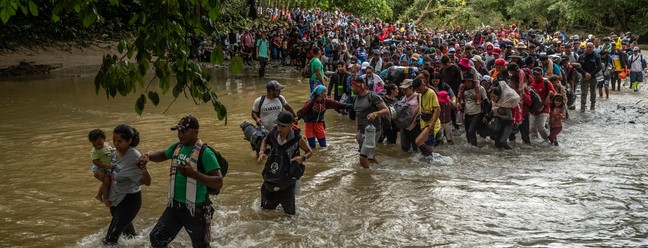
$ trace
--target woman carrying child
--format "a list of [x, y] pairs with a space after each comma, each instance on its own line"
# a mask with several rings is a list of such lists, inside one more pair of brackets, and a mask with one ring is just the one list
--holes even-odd
[[126, 125], [118, 125], [113, 132], [113, 144], [116, 150], [112, 157], [113, 164], [110, 176], [111, 185], [109, 193], [110, 209], [112, 219], [103, 242], [107, 245], [116, 245], [121, 234], [131, 237], [137, 236], [132, 222], [140, 209], [142, 201], [141, 188], [141, 184], [149, 186], [151, 182], [151, 177], [148, 172], [146, 166], [147, 160], [141, 156], [140, 152], [135, 148], [139, 143], [139, 131]]

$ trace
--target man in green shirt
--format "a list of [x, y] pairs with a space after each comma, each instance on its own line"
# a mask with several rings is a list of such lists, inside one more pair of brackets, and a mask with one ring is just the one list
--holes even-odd
[[320, 58], [322, 54], [321, 49], [318, 47], [314, 47], [313, 50], [314, 57], [312, 59], [310, 65], [312, 74], [310, 80], [309, 79], [310, 87], [310, 91], [308, 92], [312, 92], [314, 88], [318, 85], [324, 85], [326, 88], [325, 73], [323, 64], [320, 59]]
[[[166, 149], [152, 152], [145, 155], [145, 159], [156, 162], [162, 162], [172, 158], [169, 183], [168, 202], [167, 207], [150, 234], [150, 240], [153, 247], [167, 247], [183, 226], [191, 238], [193, 247], [208, 247], [210, 239], [210, 223], [213, 210], [207, 191], [207, 187], [219, 190], [222, 186], [222, 175], [215, 155], [210, 148], [202, 149], [203, 143], [198, 137], [199, 122], [196, 118], [190, 115], [182, 118], [178, 124], [170, 129], [178, 132], [179, 141]], [[197, 170], [201, 162], [205, 172]], [[202, 158], [199, 163], [200, 154], [202, 152]]]
[[267, 38], [267, 34], [263, 31], [261, 38], [256, 41], [256, 56], [259, 61], [260, 65], [259, 72], [259, 76], [260, 78], [264, 77], [265, 73], [265, 68], [267, 64], [268, 58], [268, 54], [270, 54], [270, 44]]

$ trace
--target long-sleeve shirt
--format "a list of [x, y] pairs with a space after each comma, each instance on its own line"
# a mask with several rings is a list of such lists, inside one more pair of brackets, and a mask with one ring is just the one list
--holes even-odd
[[300, 110], [296, 113], [298, 117], [304, 120], [304, 122], [324, 122], [324, 115], [327, 109], [350, 109], [352, 105], [343, 103], [327, 98], [325, 101], [319, 102], [311, 100], [308, 100]]
[[347, 80], [350, 76], [350, 74], [346, 72], [345, 73], [341, 73], [337, 72], [331, 78], [331, 80], [328, 87], [328, 95], [330, 96], [332, 92], [335, 100], [340, 100], [340, 99], [344, 93], [350, 94], [351, 87], [347, 84]]
[[585, 53], [579, 57], [579, 63], [581, 64], [583, 72], [581, 72], [584, 76], [585, 72], [588, 73], [593, 76], [597, 74], [602, 68], [601, 63], [601, 59], [599, 55], [593, 52], [589, 54], [587, 52]]

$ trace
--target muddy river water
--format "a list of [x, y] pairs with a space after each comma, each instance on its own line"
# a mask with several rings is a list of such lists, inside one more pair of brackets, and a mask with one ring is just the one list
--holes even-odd
[[[480, 139], [478, 148], [467, 146], [463, 133], [454, 145], [437, 149], [438, 157], [431, 163], [418, 155], [402, 152], [398, 146], [378, 145], [380, 164], [369, 169], [362, 169], [358, 166], [353, 124], [350, 120], [331, 111], [326, 115], [329, 149], [315, 149], [315, 156], [306, 163], [307, 171], [301, 182], [301, 192], [297, 199], [297, 215], [289, 218], [281, 211], [260, 211], [261, 165], [256, 164], [254, 155], [239, 126], [242, 121], [249, 120], [252, 101], [265, 92], [265, 81], [274, 78], [287, 86], [283, 93], [294, 108], [301, 107], [307, 98], [308, 83], [300, 83], [296, 73], [270, 70], [268, 78], [238, 77], [217, 73], [211, 83], [228, 109], [228, 124], [217, 120], [212, 106], [195, 104], [181, 97], [166, 114], [161, 114], [172, 99], [165, 95], [157, 108], [148, 104], [142, 117], [134, 113], [135, 95], [107, 100], [102, 91], [98, 96], [94, 93], [93, 77], [55, 77], [43, 79], [21, 79], [0, 82], [0, 170], [0, 247], [98, 247], [110, 221], [109, 211], [93, 198], [100, 183], [91, 176], [87, 133], [96, 127], [105, 130], [110, 141], [113, 127], [124, 122], [140, 130], [142, 140], [137, 149], [142, 152], [166, 148], [177, 140], [176, 134], [168, 129], [182, 116], [193, 113], [201, 122], [200, 136], [223, 153], [229, 161], [230, 169], [221, 194], [214, 198], [216, 211], [213, 221], [212, 246], [239, 247], [424, 247], [442, 245], [453, 247], [586, 246], [603, 247], [648, 245], [648, 116], [647, 90], [612, 92], [609, 100], [599, 100], [596, 112], [572, 112], [560, 136], [561, 146], [556, 148], [534, 139], [533, 145], [513, 144], [514, 150], [498, 151], [491, 140]], [[148, 234], [165, 207], [169, 163], [150, 163], [153, 185], [143, 188], [143, 206], [133, 223], [140, 235], [133, 239], [120, 239], [120, 247], [149, 247]], [[173, 247], [191, 246], [184, 229], [173, 243]]]

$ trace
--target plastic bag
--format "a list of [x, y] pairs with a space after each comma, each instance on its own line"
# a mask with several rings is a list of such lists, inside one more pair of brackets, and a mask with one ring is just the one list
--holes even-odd
[[516, 91], [509, 87], [509, 85], [504, 81], [499, 81], [499, 87], [500, 87], [502, 91], [502, 95], [500, 97], [499, 101], [495, 103], [495, 106], [499, 107], [510, 108], [514, 108], [519, 103], [520, 99], [520, 97]]

